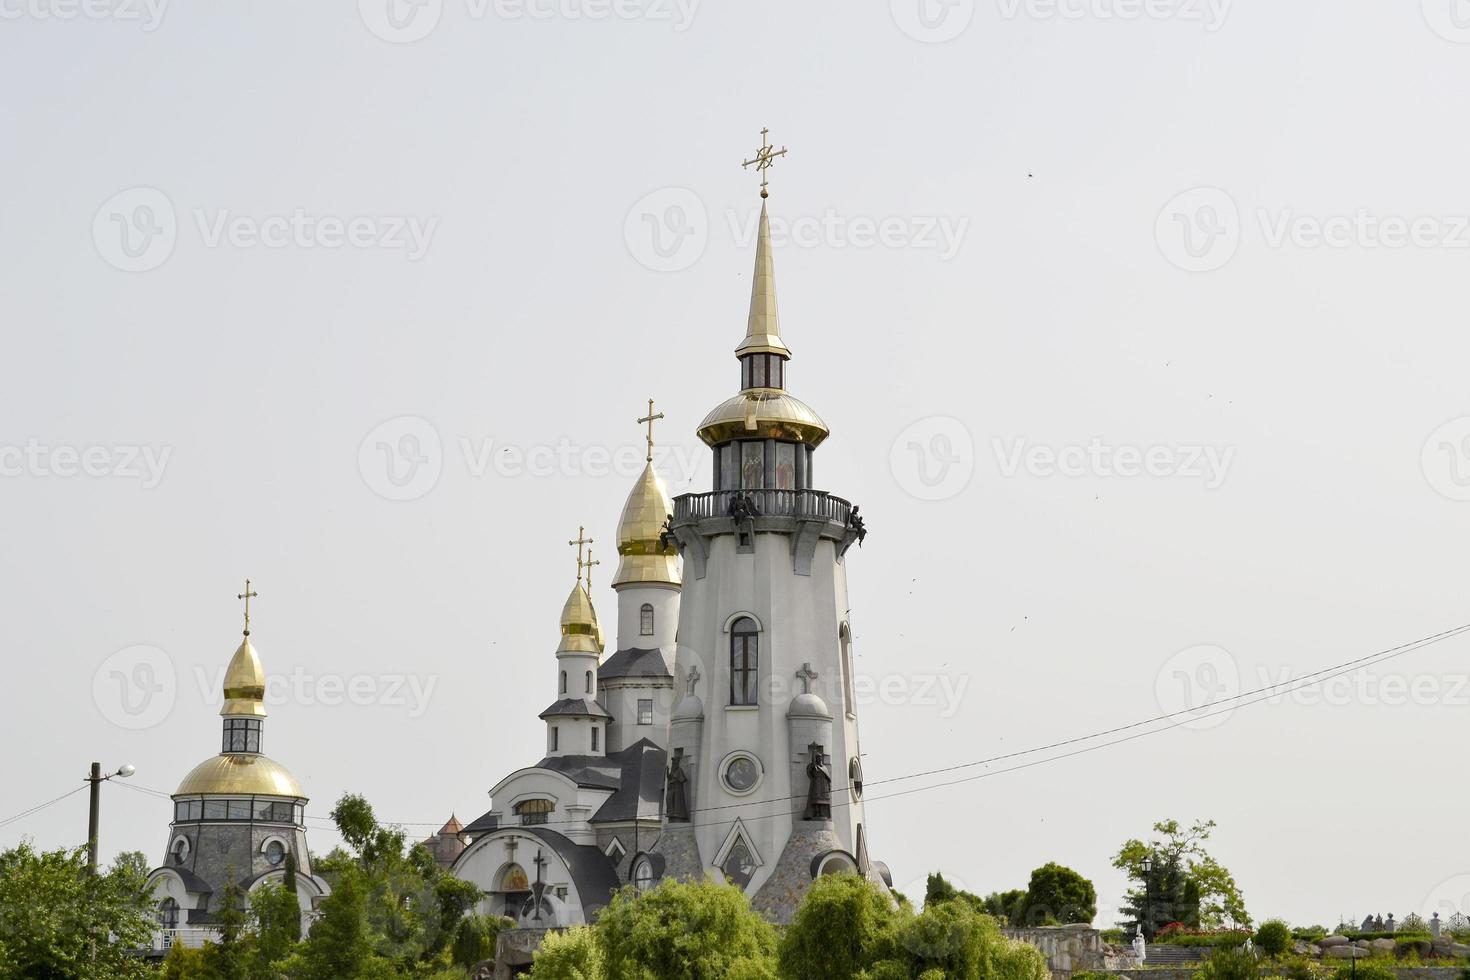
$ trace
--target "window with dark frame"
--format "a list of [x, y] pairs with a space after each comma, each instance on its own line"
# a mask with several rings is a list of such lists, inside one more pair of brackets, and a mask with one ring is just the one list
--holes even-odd
[[653, 725], [653, 699], [639, 699], [637, 703], [637, 724], [641, 726]]
[[730, 704], [735, 705], [757, 705], [757, 694], [759, 669], [758, 631], [755, 622], [748, 617], [741, 617], [731, 628], [731, 685]]
[[640, 635], [645, 636], [649, 636], [653, 635], [654, 629], [654, 609], [651, 603], [643, 603], [640, 609]]
[[559, 750], [559, 734], [558, 727], [553, 725], [550, 729], [550, 749], [553, 753]]
[[593, 675], [590, 670], [585, 672], [585, 693], [589, 695], [593, 693]]
[[240, 752], [259, 753], [261, 749], [261, 719], [227, 718], [223, 722], [222, 752]]
[[599, 751], [599, 729], [596, 725], [591, 728], [591, 750], [594, 752]]

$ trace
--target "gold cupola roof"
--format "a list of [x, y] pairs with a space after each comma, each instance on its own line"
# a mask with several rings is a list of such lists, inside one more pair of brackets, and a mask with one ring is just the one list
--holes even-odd
[[563, 607], [560, 620], [561, 641], [557, 653], [581, 653], [600, 654], [604, 646], [601, 632], [589, 593], [579, 578]]
[[265, 690], [265, 676], [260, 661], [247, 633], [232, 657], [225, 673], [223, 687], [224, 702], [219, 714], [227, 716], [244, 715], [264, 718], [266, 714], [263, 705]]
[[781, 337], [776, 296], [773, 260], [771, 252], [769, 222], [766, 203], [763, 199], [759, 220], [757, 246], [746, 335], [736, 350], [737, 356], [758, 353], [773, 353], [789, 358], [792, 353]]
[[710, 412], [699, 425], [698, 435], [707, 445], [714, 446], [736, 438], [767, 438], [802, 442], [814, 448], [826, 439], [831, 431], [815, 411], [799, 399], [782, 390], [770, 389], [748, 389], [728, 399]]
[[612, 584], [615, 589], [627, 585], [654, 584], [680, 586], [681, 580], [678, 554], [672, 543], [660, 544], [665, 522], [673, 511], [673, 505], [650, 460], [627, 498], [618, 526], [617, 548], [620, 558], [617, 572]]
[[184, 777], [174, 795], [217, 794], [246, 795], [269, 795], [306, 799], [305, 795], [293, 774], [281, 764], [257, 753], [223, 753], [205, 760]]

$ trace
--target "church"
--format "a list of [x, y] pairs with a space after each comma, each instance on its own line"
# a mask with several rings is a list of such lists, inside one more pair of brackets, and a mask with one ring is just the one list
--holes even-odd
[[267, 883], [292, 888], [296, 894], [305, 930], [321, 900], [331, 892], [327, 881], [314, 873], [306, 841], [305, 808], [308, 799], [290, 769], [263, 754], [266, 676], [251, 640], [249, 600], [256, 596], [248, 580], [240, 598], [246, 601], [244, 636], [228, 664], [224, 679], [220, 752], [208, 757], [185, 776], [172, 796], [174, 810], [162, 865], [150, 872], [144, 888], [155, 905], [159, 927], [154, 946], [159, 951], [177, 942], [196, 947], [215, 937], [217, 916], [225, 901], [225, 887], [234, 882], [247, 906], [254, 890]]
[[[788, 348], [779, 323], [767, 204], [768, 184], [764, 173], [748, 325], [735, 351], [740, 388], [705, 415], [696, 432], [713, 454], [713, 487], [671, 500], [652, 464], [654, 411], [650, 401], [647, 464], [627, 498], [617, 529], [616, 626], [611, 654], [591, 598], [591, 542], [584, 529], [577, 536], [577, 577], [562, 608], [557, 646], [546, 664], [545, 756], [509, 773], [489, 789], [492, 808], [459, 831], [465, 846], [452, 865], [453, 874], [482, 888], [482, 912], [511, 916], [526, 930], [588, 923], [627, 884], [646, 890], [664, 879], [718, 877], [743, 889], [756, 909], [777, 922], [789, 921], [811, 881], [823, 873], [856, 872], [890, 889], [889, 870], [869, 857], [862, 800], [863, 771], [855, 699], [845, 562], [866, 531], [856, 505], [817, 486], [815, 455], [831, 431], [817, 413], [787, 390]], [[753, 164], [762, 172], [781, 154], [764, 140]]]

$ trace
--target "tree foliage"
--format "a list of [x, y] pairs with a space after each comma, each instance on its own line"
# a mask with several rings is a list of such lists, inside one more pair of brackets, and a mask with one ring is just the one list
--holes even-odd
[[535, 956], [531, 980], [604, 980], [607, 976], [602, 948], [592, 927], [580, 926], [561, 932], [547, 933]]
[[787, 977], [801, 977], [807, 980], [848, 980], [870, 964], [893, 956], [896, 909], [867, 881], [855, 875], [843, 874], [822, 876], [815, 880], [780, 941], [779, 962], [781, 972]]
[[130, 855], [123, 855], [110, 869], [96, 873], [89, 871], [86, 848], [37, 852], [27, 840], [0, 854], [0, 975], [54, 978], [130, 978], [148, 975], [146, 966], [133, 952], [150, 941], [154, 925], [150, 908], [143, 896], [144, 874]]
[[1271, 919], [1261, 924], [1256, 931], [1254, 938], [1254, 945], [1274, 960], [1293, 946], [1293, 936], [1289, 924], [1279, 919]]
[[1054, 924], [1090, 923], [1096, 914], [1096, 891], [1092, 882], [1075, 871], [1052, 861], [1032, 871], [1027, 889], [1020, 902], [1019, 914], [1009, 918], [1011, 924], [1031, 926]]
[[[1133, 929], [1143, 922], [1150, 940], [1158, 927], [1176, 921], [1192, 927], [1249, 926], [1250, 921], [1240, 889], [1228, 871], [1206, 851], [1205, 846], [1217, 824], [1213, 821], [1197, 821], [1187, 829], [1173, 819], [1157, 822], [1152, 829], [1161, 840], [1148, 843], [1135, 839], [1126, 841], [1111, 863], [1138, 884], [1127, 892], [1121, 910], [1126, 917], [1118, 924]], [[1143, 871], [1146, 858], [1152, 864], [1148, 872]]]
[[708, 880], [693, 883], [665, 880], [653, 889], [640, 894], [625, 888], [599, 915], [596, 929], [605, 955], [608, 974], [621, 980], [690, 980], [696, 978], [725, 976], [743, 960], [771, 960], [775, 950], [775, 932], [772, 926], [752, 910], [744, 894], [738, 888]]

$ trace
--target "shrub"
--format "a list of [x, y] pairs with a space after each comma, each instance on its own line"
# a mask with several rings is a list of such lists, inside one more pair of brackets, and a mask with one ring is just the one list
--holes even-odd
[[1259, 976], [1258, 962], [1254, 954], [1238, 948], [1217, 948], [1195, 974], [1195, 980], [1258, 980]]
[[1294, 938], [1287, 923], [1279, 919], [1273, 919], [1265, 922], [1257, 929], [1254, 940], [1257, 947], [1274, 961], [1291, 947]]
[[1333, 972], [1333, 980], [1397, 980], [1397, 974], [1390, 968], [1378, 963], [1366, 962], [1360, 962], [1355, 965], [1350, 964], [1339, 967]]
[[870, 964], [892, 956], [895, 913], [886, 899], [874, 885], [855, 874], [824, 875], [814, 881], [779, 944], [779, 967], [785, 975], [810, 980], [846, 980]]
[[602, 980], [605, 976], [604, 957], [592, 927], [578, 926], [567, 930], [547, 932], [540, 947], [535, 954], [531, 974], [532, 980]]

